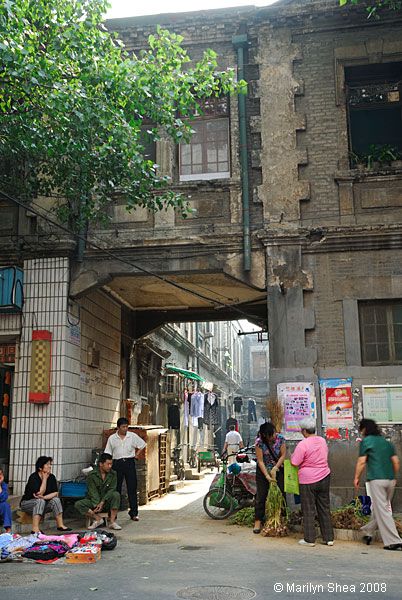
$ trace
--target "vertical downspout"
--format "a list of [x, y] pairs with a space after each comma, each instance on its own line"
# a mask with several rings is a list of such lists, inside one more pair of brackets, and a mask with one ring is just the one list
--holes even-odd
[[[247, 95], [242, 93], [238, 93], [239, 119], [240, 160], [241, 166], [242, 194], [243, 220], [243, 241], [244, 257], [243, 266], [245, 271], [251, 271], [251, 252], [250, 229], [250, 210], [249, 187], [249, 175], [246, 120], [246, 101]], [[238, 80], [244, 79], [244, 50], [249, 44], [247, 34], [233, 36], [232, 42], [237, 52], [237, 66]]]

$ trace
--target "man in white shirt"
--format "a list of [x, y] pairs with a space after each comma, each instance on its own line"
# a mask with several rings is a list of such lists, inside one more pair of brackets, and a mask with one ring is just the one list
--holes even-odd
[[121, 494], [123, 481], [125, 478], [129, 502], [129, 516], [134, 521], [138, 521], [137, 480], [135, 461], [140, 451], [146, 447], [146, 443], [137, 434], [128, 431], [128, 420], [122, 416], [117, 422], [117, 432], [109, 437], [105, 450], [105, 452], [113, 456], [113, 468], [117, 474], [117, 491]]
[[226, 435], [223, 451], [223, 453], [227, 453], [229, 455], [228, 462], [229, 465], [236, 462], [236, 457], [234, 454], [238, 452], [242, 448], [244, 447], [243, 441], [241, 436], [239, 432], [235, 431], [235, 426], [231, 424], [230, 430]]

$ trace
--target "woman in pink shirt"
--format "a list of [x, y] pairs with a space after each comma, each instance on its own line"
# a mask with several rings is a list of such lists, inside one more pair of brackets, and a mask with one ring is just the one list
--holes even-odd
[[304, 527], [304, 539], [299, 540], [299, 544], [307, 546], [315, 546], [315, 513], [317, 512], [323, 541], [325, 545], [333, 546], [333, 531], [330, 512], [330, 498], [329, 494], [330, 484], [330, 469], [328, 463], [328, 448], [326, 442], [323, 438], [316, 435], [316, 428], [315, 419], [307, 418], [300, 422], [301, 432], [304, 439], [298, 443], [291, 457], [291, 464], [299, 467], [299, 475], [300, 493]]

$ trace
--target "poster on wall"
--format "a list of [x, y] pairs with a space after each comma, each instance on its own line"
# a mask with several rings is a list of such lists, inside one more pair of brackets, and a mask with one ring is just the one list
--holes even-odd
[[372, 419], [381, 424], [402, 424], [402, 385], [384, 385], [362, 385], [363, 413], [364, 418]]
[[353, 409], [352, 378], [333, 378], [331, 379], [320, 379], [320, 390], [322, 406], [322, 413], [323, 425], [326, 426], [326, 435], [327, 439], [344, 439], [340, 433], [340, 429], [345, 429], [345, 439], [348, 439], [348, 431], [353, 427]]
[[305, 382], [291, 382], [289, 383], [282, 383], [277, 385], [277, 390], [278, 398], [282, 403], [284, 411], [284, 434], [286, 439], [302, 439], [299, 422], [307, 417], [311, 417], [316, 418], [315, 395], [314, 384]]

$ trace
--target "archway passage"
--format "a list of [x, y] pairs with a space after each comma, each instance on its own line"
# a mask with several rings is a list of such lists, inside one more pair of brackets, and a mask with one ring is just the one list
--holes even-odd
[[138, 339], [166, 322], [207, 321], [219, 321], [233, 319], [247, 319], [265, 329], [267, 320], [266, 290], [222, 272], [206, 272], [156, 274], [108, 273], [106, 278], [92, 279], [81, 273], [73, 283], [72, 292], [77, 297], [84, 296], [90, 289], [101, 288], [122, 304], [128, 308], [131, 315], [129, 329], [133, 338]]

